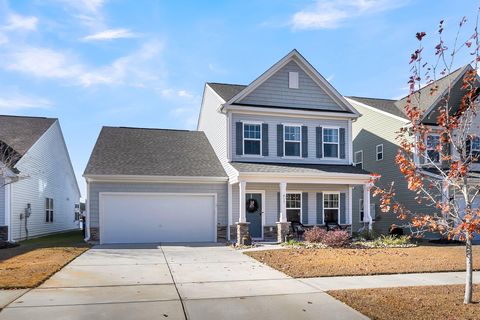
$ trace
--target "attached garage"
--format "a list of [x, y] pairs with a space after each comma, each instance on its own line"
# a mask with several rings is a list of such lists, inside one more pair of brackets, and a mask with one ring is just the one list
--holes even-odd
[[143, 243], [166, 242], [216, 242], [216, 194], [147, 193], [100, 193], [100, 243]]
[[227, 176], [211, 145], [203, 132], [178, 130], [114, 127], [103, 127], [100, 133], [84, 174], [87, 184], [87, 236], [88, 240], [105, 244], [178, 242], [214, 242], [227, 240], [228, 220], [228, 195]]

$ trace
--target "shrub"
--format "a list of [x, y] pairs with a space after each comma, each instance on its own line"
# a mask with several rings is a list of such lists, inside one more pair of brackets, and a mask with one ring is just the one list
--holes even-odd
[[407, 236], [388, 235], [383, 235], [373, 241], [374, 246], [382, 247], [401, 246], [407, 245], [410, 244], [410, 238]]
[[318, 227], [315, 227], [311, 229], [305, 231], [304, 236], [305, 241], [313, 243], [321, 243], [327, 232], [326, 230]]
[[285, 244], [289, 246], [303, 246], [304, 244], [304, 243], [294, 239], [289, 239]]
[[334, 231], [330, 231], [326, 232], [321, 242], [326, 245], [330, 246], [331, 247], [341, 247], [347, 245], [350, 241], [350, 235], [348, 231], [342, 230], [336, 230]]
[[354, 237], [360, 239], [360, 240], [369, 241], [376, 239], [378, 236], [378, 235], [374, 230], [370, 230], [367, 228], [362, 228], [364, 229], [360, 230], [354, 234]]

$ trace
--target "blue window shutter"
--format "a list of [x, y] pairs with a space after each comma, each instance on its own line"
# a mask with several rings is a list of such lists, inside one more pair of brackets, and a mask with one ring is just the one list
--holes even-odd
[[346, 193], [342, 192], [341, 194], [340, 192], [340, 224], [346, 224], [347, 222], [346, 203]]
[[302, 224], [308, 224], [308, 194], [307, 192], [303, 192], [302, 195]]
[[322, 148], [323, 140], [322, 127], [316, 127], [316, 153], [317, 158], [322, 158], [323, 156], [323, 152]]
[[243, 155], [243, 123], [241, 122], [236, 122], [236, 154], [239, 155]]
[[345, 159], [346, 157], [346, 141], [345, 128], [340, 128], [339, 133], [340, 152], [340, 159]]
[[303, 158], [307, 158], [308, 156], [308, 128], [307, 126], [303, 126], [301, 127], [302, 133], [302, 156]]
[[269, 145], [268, 144], [268, 124], [264, 123], [262, 125], [262, 155], [264, 156], [268, 156]]
[[323, 193], [317, 193], [316, 196], [317, 206], [316, 219], [316, 223], [319, 224], [323, 224]]
[[280, 192], [277, 192], [277, 221], [280, 221]]
[[282, 124], [278, 124], [277, 127], [277, 156], [282, 157], [283, 157], [284, 153], [283, 147], [284, 141], [284, 137], [283, 133], [284, 129]]

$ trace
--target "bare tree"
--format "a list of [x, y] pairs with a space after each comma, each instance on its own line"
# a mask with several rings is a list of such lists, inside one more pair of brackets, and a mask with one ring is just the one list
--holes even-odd
[[[400, 147], [396, 158], [396, 162], [417, 202], [423, 205], [423, 212], [414, 212], [396, 199], [395, 187], [393, 182], [385, 189], [376, 184], [373, 190], [373, 196], [380, 196], [382, 212], [392, 211], [405, 222], [403, 226], [409, 229], [414, 236], [422, 236], [426, 231], [437, 232], [450, 239], [457, 239], [465, 242], [466, 278], [464, 304], [472, 303], [472, 239], [476, 233], [480, 232], [480, 212], [477, 199], [480, 192], [480, 148], [478, 105], [479, 86], [478, 67], [479, 60], [478, 13], [473, 30], [463, 41], [460, 35], [467, 22], [465, 17], [461, 20], [452, 46], [448, 47], [443, 36], [444, 22], [440, 21], [438, 29], [438, 40], [434, 47], [434, 63], [425, 62], [424, 31], [416, 34], [420, 46], [411, 55], [410, 93], [406, 102], [405, 113], [410, 121], [409, 125], [400, 130], [397, 137]], [[447, 75], [453, 72], [453, 67], [460, 58], [469, 63], [463, 70], [463, 78], [459, 82], [449, 77], [442, 79], [444, 87], [440, 88], [436, 75]], [[422, 107], [422, 101], [439, 95], [436, 112]], [[441, 92], [445, 88], [444, 83], [445, 79], [449, 79], [445, 93]]]
[[22, 156], [11, 147], [4, 142], [0, 140], [0, 190], [7, 185], [17, 181], [22, 177], [18, 174], [20, 173], [15, 167], [16, 164], [21, 157]]

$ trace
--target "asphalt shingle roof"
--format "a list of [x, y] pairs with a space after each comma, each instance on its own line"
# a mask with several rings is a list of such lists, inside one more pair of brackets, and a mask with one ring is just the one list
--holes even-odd
[[248, 86], [244, 85], [232, 84], [218, 83], [207, 83], [212, 89], [226, 101], [228, 101]]
[[396, 104], [396, 100], [376, 98], [359, 97], [353, 96], [351, 96], [347, 98], [349, 98], [377, 109], [383, 111], [390, 113], [390, 114], [398, 116], [404, 118], [406, 117], [403, 111]]
[[339, 165], [317, 164], [298, 164], [294, 163], [290, 164], [284, 163], [267, 163], [245, 162], [231, 162], [231, 165], [240, 172], [250, 172], [283, 173], [287, 172], [296, 173], [316, 173], [320, 174], [325, 173], [336, 173], [359, 174], [370, 174], [369, 172], [357, 167], [350, 165]]
[[161, 176], [191, 176], [214, 177], [226, 177], [226, 173], [204, 133], [199, 131], [116, 127], [103, 127], [100, 133], [86, 168], [84, 175], [138, 175]]
[[57, 120], [56, 118], [36, 117], [18, 116], [0, 115], [0, 141], [6, 144], [22, 157], [33, 145], [52, 125]]

